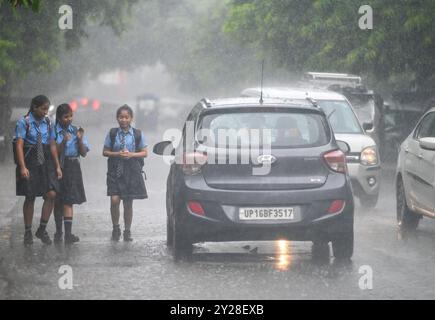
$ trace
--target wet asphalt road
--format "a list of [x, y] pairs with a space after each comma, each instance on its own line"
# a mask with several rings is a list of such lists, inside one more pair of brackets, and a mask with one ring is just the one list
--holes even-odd
[[[73, 230], [82, 240], [68, 249], [62, 245], [43, 246], [37, 239], [31, 248], [24, 248], [22, 244], [23, 227], [20, 201], [10, 214], [13, 222], [0, 229], [0, 299], [400, 299], [435, 299], [435, 221], [424, 218], [417, 234], [406, 241], [398, 239], [395, 222], [393, 170], [383, 170], [382, 193], [376, 210], [365, 210], [357, 205], [355, 227], [355, 252], [351, 264], [336, 263], [333, 259], [319, 262], [311, 257], [311, 243], [295, 242], [264, 242], [201, 244], [196, 246], [193, 261], [174, 263], [165, 245], [165, 186], [168, 167], [154, 154], [146, 161], [148, 200], [134, 202], [133, 243], [111, 243], [111, 221], [105, 183], [106, 161], [100, 156], [103, 135], [110, 126], [91, 129], [87, 132], [93, 150], [82, 163], [88, 199], [86, 204], [76, 207]], [[73, 290], [61, 289], [58, 284], [60, 277], [59, 268], [64, 265], [71, 266], [73, 274]], [[369, 266], [373, 272], [373, 289], [361, 290], [359, 283], [365, 266]], [[34, 232], [38, 223], [41, 203], [37, 202], [34, 224]], [[245, 244], [258, 249], [257, 254], [244, 249]], [[160, 139], [156, 136], [148, 136], [151, 146]], [[50, 236], [54, 231], [54, 218], [49, 223]], [[15, 188], [13, 180], [9, 186]]]

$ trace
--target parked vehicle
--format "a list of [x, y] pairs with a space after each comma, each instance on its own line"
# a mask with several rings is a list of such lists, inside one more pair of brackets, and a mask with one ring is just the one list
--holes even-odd
[[324, 89], [340, 93], [348, 99], [355, 111], [361, 123], [372, 123], [372, 128], [366, 131], [375, 141], [379, 147], [381, 131], [383, 112], [383, 98], [372, 90], [367, 89], [360, 76], [350, 74], [311, 72], [307, 72], [304, 76], [304, 81], [303, 86], [311, 85], [312, 89]]
[[182, 98], [177, 98], [166, 96], [159, 96], [149, 93], [136, 97], [135, 118], [136, 126], [145, 130], [150, 130], [157, 129], [159, 125], [164, 123], [165, 126], [171, 126], [182, 125], [184, 115], [190, 110], [191, 103], [190, 99]]
[[402, 105], [395, 103], [384, 103], [384, 113], [382, 119], [382, 123], [380, 127], [380, 139], [379, 148], [382, 150], [381, 155], [381, 160], [384, 162], [396, 162], [400, 150], [400, 146], [413, 130], [418, 121], [425, 112], [426, 111], [418, 106], [412, 105]]
[[[262, 88], [263, 96], [267, 98], [280, 98], [301, 103], [309, 98], [314, 100], [327, 114], [336, 138], [349, 144], [351, 150], [347, 155], [347, 164], [355, 195], [359, 198], [361, 204], [365, 207], [372, 208], [376, 206], [378, 200], [380, 185], [380, 162], [378, 150], [376, 142], [365, 132], [372, 129], [372, 123], [364, 123], [361, 125], [350, 103], [343, 95], [333, 92], [325, 90], [317, 90], [297, 88], [286, 88]], [[251, 88], [243, 91], [242, 96], [260, 97], [261, 93], [261, 88]]]
[[[354, 205], [350, 179], [347, 173], [345, 152], [350, 148], [346, 143], [336, 141], [324, 111], [310, 104], [293, 104], [282, 100], [266, 99], [261, 104], [257, 98], [234, 98], [210, 101], [204, 98], [191, 110], [184, 125], [182, 138], [177, 147], [170, 141], [164, 141], [155, 145], [153, 150], [157, 155], [174, 155], [167, 181], [166, 206], [167, 210], [167, 245], [172, 248], [175, 260], [192, 255], [192, 244], [197, 242], [274, 240], [283, 239], [305, 241], [313, 241], [313, 253], [318, 248], [323, 248], [331, 242], [335, 258], [350, 258], [353, 253], [353, 235]], [[265, 151], [260, 144], [241, 142], [235, 133], [247, 130], [264, 130], [270, 133], [270, 150]], [[270, 172], [263, 175], [255, 175], [253, 170], [267, 164]], [[218, 133], [205, 138], [197, 133], [204, 130]], [[219, 130], [234, 130], [222, 139], [219, 135]], [[195, 128], [194, 134], [189, 134], [189, 126]], [[236, 144], [230, 143], [231, 137]], [[244, 162], [238, 159], [249, 159]]]
[[432, 108], [420, 119], [412, 132], [401, 145], [398, 159], [396, 175], [397, 220], [399, 227], [402, 231], [413, 231], [418, 227], [419, 221], [423, 216], [435, 218], [435, 108]]

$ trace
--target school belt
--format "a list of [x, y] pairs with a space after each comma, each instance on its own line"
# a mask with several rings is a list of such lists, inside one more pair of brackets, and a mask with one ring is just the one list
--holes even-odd
[[63, 159], [72, 161], [75, 160], [80, 160], [80, 157], [78, 156], [65, 156], [65, 158]]

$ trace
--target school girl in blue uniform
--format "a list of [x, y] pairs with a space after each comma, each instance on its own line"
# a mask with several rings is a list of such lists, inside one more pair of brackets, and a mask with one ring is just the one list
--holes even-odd
[[123, 201], [124, 213], [124, 222], [125, 228], [123, 234], [123, 241], [132, 241], [131, 232], [131, 228], [133, 213], [133, 208], [132, 204], [134, 199], [146, 199], [147, 197], [143, 172], [143, 160], [147, 155], [147, 143], [143, 134], [141, 131], [130, 126], [133, 119], [133, 111], [129, 106], [125, 105], [118, 109], [116, 115], [119, 126], [118, 128], [112, 128], [106, 137], [104, 145], [103, 155], [108, 158], [107, 187], [107, 195], [111, 197], [111, 214], [113, 226], [112, 236], [112, 240], [119, 241], [121, 234], [119, 223], [120, 213], [119, 209], [121, 200]]
[[61, 243], [63, 234], [62, 229], [62, 225], [64, 225], [65, 231], [64, 240], [66, 244], [70, 244], [80, 241], [78, 237], [72, 233], [73, 211], [73, 205], [86, 202], [86, 196], [84, 187], [80, 162], [80, 157], [85, 157], [90, 148], [87, 140], [84, 136], [84, 129], [72, 125], [73, 115], [73, 111], [69, 104], [61, 104], [56, 111], [56, 117], [55, 134], [61, 168], [64, 175], [60, 181], [60, 191], [57, 197], [54, 211], [56, 226], [56, 232], [54, 236], [55, 243]]
[[33, 245], [32, 224], [34, 212], [34, 206], [36, 197], [43, 197], [44, 201], [41, 214], [40, 225], [35, 235], [38, 238], [45, 244], [51, 244], [51, 240], [46, 230], [46, 226], [49, 220], [54, 205], [54, 201], [59, 188], [59, 181], [62, 177], [62, 173], [58, 157], [53, 126], [47, 116], [50, 102], [46, 96], [41, 95], [32, 99], [29, 112], [17, 122], [15, 133], [15, 153], [17, 166], [16, 173], [16, 192], [17, 196], [25, 196], [23, 208], [24, 222], [25, 226], [24, 245]]

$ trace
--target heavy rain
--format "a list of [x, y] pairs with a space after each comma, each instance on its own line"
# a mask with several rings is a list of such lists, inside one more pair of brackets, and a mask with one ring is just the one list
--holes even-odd
[[[435, 298], [435, 118], [435, 1], [384, 1], [200, 0], [74, 0], [0, 0], [0, 299], [121, 299], [170, 300], [429, 299]], [[206, 309], [174, 309], [177, 314], [204, 313]], [[45, 146], [45, 160], [39, 162], [39, 138]], [[58, 110], [61, 104], [68, 104], [72, 119]], [[69, 135], [61, 121], [73, 121]], [[49, 207], [56, 202], [57, 218]], [[137, 160], [145, 156], [143, 169]], [[269, 170], [255, 174], [264, 165]], [[33, 219], [30, 211], [35, 196]]]

